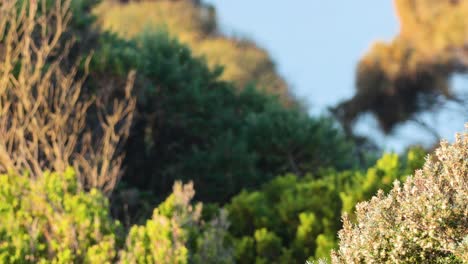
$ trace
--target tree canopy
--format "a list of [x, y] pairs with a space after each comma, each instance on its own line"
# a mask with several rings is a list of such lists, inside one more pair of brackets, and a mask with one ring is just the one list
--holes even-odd
[[172, 37], [176, 37], [183, 43], [189, 46], [196, 56], [204, 56], [211, 69], [221, 65], [224, 69], [222, 79], [236, 82], [238, 87], [242, 88], [249, 84], [255, 84], [261, 90], [280, 97], [282, 102], [287, 105], [295, 103], [295, 100], [289, 90], [286, 82], [278, 73], [274, 63], [268, 53], [253, 42], [243, 38], [227, 37], [220, 32], [216, 15], [216, 11], [213, 6], [193, 0], [172, 1], [168, 0], [146, 1], [116, 1], [104, 0], [99, 6], [95, 8], [94, 12], [97, 16], [99, 25], [105, 29], [116, 33], [123, 38], [130, 39], [148, 29], [157, 30], [167, 30]]
[[292, 171], [300, 175], [330, 166], [342, 169], [353, 167], [352, 146], [330, 118], [311, 118], [296, 106], [284, 107], [276, 97], [260, 92], [253, 86], [237, 91], [233, 83], [224, 81], [219, 78], [221, 71], [210, 69], [202, 58], [195, 57], [187, 47], [165, 33], [148, 31], [130, 41], [123, 40], [118, 37], [101, 38], [100, 49], [96, 50], [94, 62], [96, 78], [105, 74], [106, 78], [136, 68], [138, 75], [135, 86], [138, 97], [138, 113], [126, 148], [127, 157], [124, 163], [126, 170], [123, 180], [140, 188], [150, 190], [162, 196], [169, 191], [173, 181], [177, 179], [192, 180], [199, 189], [199, 198], [204, 201], [225, 202], [233, 195], [244, 188], [254, 188], [280, 174]]
[[394, 0], [396, 10], [400, 24], [400, 32], [390, 43], [376, 42], [358, 63], [356, 74], [356, 93], [352, 99], [343, 102], [333, 109], [335, 113], [349, 131], [358, 116], [366, 112], [371, 112], [376, 116], [384, 132], [391, 132], [395, 125], [411, 119], [420, 112], [433, 109], [440, 104], [442, 99], [463, 102], [451, 89], [451, 77], [457, 73], [466, 73], [468, 66], [468, 52], [466, 39], [468, 38], [468, 2], [464, 1], [406, 0]]

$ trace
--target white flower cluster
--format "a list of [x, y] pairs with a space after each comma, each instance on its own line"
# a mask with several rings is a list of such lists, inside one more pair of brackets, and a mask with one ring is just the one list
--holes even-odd
[[428, 157], [423, 168], [415, 173], [415, 177], [409, 177], [404, 184], [396, 181], [390, 193], [386, 195], [381, 191], [369, 201], [358, 204], [356, 208], [357, 223], [353, 224], [345, 215], [343, 219], [344, 227], [339, 233], [340, 242], [338, 250], [332, 253], [332, 263], [468, 263], [468, 123], [464, 134], [457, 134], [455, 144], [450, 144], [443, 140], [434, 155]]

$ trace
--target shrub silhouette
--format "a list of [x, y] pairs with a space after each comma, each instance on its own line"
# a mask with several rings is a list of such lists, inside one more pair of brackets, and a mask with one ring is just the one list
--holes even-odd
[[[400, 158], [395, 154], [385, 154], [371, 167], [364, 171], [349, 171], [339, 172], [332, 170], [325, 170], [318, 173], [315, 178], [310, 175], [300, 177], [291, 174], [279, 177], [267, 183], [258, 191], [242, 192], [233, 198], [226, 206], [231, 224], [229, 231], [233, 238], [237, 263], [298, 263], [310, 259], [327, 258], [330, 254], [330, 250], [337, 246], [337, 239], [336, 234], [342, 226], [339, 220], [342, 213], [353, 213], [356, 203], [367, 200], [380, 189], [388, 191], [391, 187], [392, 182], [397, 179], [404, 179], [408, 170], [416, 166], [421, 166], [423, 159], [419, 149], [413, 149], [407, 153], [407, 157]], [[349, 216], [354, 219], [355, 215]]]

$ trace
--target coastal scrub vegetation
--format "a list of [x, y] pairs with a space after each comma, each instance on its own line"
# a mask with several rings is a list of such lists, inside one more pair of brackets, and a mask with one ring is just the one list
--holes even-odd
[[[269, 55], [252, 42], [223, 36], [217, 25], [216, 11], [212, 6], [193, 0], [115, 1], [64, 0], [0, 1], [0, 263], [226, 263], [300, 263], [319, 260], [336, 263], [408, 263], [434, 261], [438, 263], [463, 263], [467, 261], [468, 212], [466, 206], [468, 174], [468, 134], [459, 134], [453, 144], [443, 141], [433, 154], [427, 155], [431, 151], [415, 145], [398, 154], [359, 148], [340, 119], [329, 115], [311, 116], [289, 92], [286, 82], [278, 74]], [[428, 10], [421, 7], [429, 1], [413, 1], [416, 9], [397, 1], [403, 27], [401, 44], [414, 54], [410, 68], [402, 67], [392, 71], [379, 67], [366, 68], [368, 60], [384, 62], [368, 54], [360, 63], [359, 70], [377, 69], [387, 77], [418, 73], [428, 65], [453, 65], [448, 47], [459, 46], [464, 26], [461, 22], [465, 4], [435, 5], [430, 14], [453, 15], [454, 21], [429, 27]], [[452, 25], [460, 26], [440, 41], [431, 39], [431, 31], [444, 32]], [[417, 75], [427, 83], [445, 83], [431, 68], [431, 76]], [[384, 131], [406, 118], [382, 120]], [[427, 61], [431, 51], [447, 55], [436, 61]], [[431, 30], [417, 35], [406, 33], [414, 28]], [[353, 118], [359, 111], [337, 107]], [[396, 65], [406, 64], [396, 52]], [[413, 102], [397, 101], [412, 110]], [[387, 46], [379, 54], [387, 58]], [[422, 18], [413, 23], [416, 12]]]

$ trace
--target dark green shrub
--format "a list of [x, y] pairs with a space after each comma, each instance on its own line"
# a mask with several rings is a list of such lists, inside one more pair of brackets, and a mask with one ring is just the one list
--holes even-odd
[[340, 169], [352, 166], [351, 147], [330, 119], [310, 117], [294, 107], [286, 108], [275, 98], [257, 91], [252, 86], [239, 92], [230, 84], [219, 79], [221, 69], [211, 71], [203, 59], [194, 57], [189, 49], [163, 32], [147, 32], [134, 40], [124, 41], [113, 35], [102, 35], [100, 47], [94, 59], [95, 80], [99, 79], [101, 75], [106, 74], [107, 81], [115, 76], [120, 76], [131, 69], [137, 69], [136, 92], [138, 96], [138, 114], [126, 149], [127, 155], [125, 163], [127, 170], [123, 180], [132, 186], [155, 193], [163, 197], [170, 189], [175, 179], [192, 180], [199, 191], [198, 198], [204, 201], [224, 202], [244, 188], [254, 188], [277, 175], [291, 171], [300, 174], [330, 166]]

